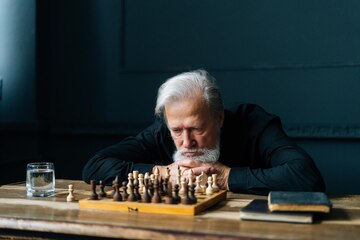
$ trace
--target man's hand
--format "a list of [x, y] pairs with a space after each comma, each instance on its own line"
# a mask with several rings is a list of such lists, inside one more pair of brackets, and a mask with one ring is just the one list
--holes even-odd
[[166, 175], [167, 168], [171, 169], [170, 170], [170, 177], [169, 181], [173, 183], [174, 184], [178, 183], [177, 182], [178, 167], [180, 167], [181, 173], [182, 176], [184, 172], [184, 171], [189, 169], [186, 167], [182, 167], [177, 163], [179, 162], [175, 162], [167, 166], [165, 166], [155, 165], [152, 170], [152, 173], [154, 173], [156, 168], [160, 169], [159, 170], [160, 176], [163, 177]]
[[214, 173], [218, 175], [217, 178], [217, 184], [221, 190], [222, 189], [228, 190], [228, 180], [230, 169], [230, 168], [223, 164], [218, 162], [212, 163], [206, 163], [198, 161], [192, 160], [180, 160], [175, 163], [180, 166], [184, 169], [184, 176], [188, 176], [190, 167], [195, 175], [199, 175], [203, 172], [209, 176]]

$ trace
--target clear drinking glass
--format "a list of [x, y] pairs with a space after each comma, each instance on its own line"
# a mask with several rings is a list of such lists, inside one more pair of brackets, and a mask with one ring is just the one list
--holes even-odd
[[27, 196], [36, 197], [46, 197], [54, 195], [55, 191], [55, 177], [54, 164], [49, 162], [37, 162], [35, 163], [31, 163], [27, 164], [26, 185], [27, 192]]

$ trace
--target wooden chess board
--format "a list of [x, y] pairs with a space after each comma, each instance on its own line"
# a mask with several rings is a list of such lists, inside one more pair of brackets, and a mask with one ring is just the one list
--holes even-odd
[[98, 200], [93, 200], [87, 199], [79, 200], [80, 209], [92, 209], [101, 210], [122, 211], [131, 212], [133, 211], [141, 213], [152, 213], [165, 214], [188, 215], [196, 215], [208, 208], [226, 199], [227, 190], [221, 190], [209, 196], [202, 194], [196, 194], [197, 200], [197, 204], [185, 205], [180, 203], [178, 204], [165, 204], [163, 199], [162, 203], [145, 203], [139, 202], [115, 201], [111, 198], [105, 198]]

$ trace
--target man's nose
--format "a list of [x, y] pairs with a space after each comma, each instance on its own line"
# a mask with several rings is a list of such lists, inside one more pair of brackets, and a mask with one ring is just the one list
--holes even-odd
[[186, 148], [190, 148], [194, 147], [194, 142], [195, 142], [190, 132], [188, 131], [184, 131], [183, 138], [183, 147]]

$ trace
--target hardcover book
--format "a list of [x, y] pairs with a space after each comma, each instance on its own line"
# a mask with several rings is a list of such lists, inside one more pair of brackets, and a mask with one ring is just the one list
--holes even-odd
[[279, 222], [302, 223], [313, 223], [313, 213], [306, 213], [302, 212], [298, 213], [294, 212], [271, 212], [268, 208], [268, 201], [266, 200], [255, 199], [246, 206], [240, 210], [240, 218], [244, 220], [250, 220], [273, 221]]
[[332, 206], [331, 202], [325, 193], [321, 192], [300, 192], [278, 191], [271, 191], [268, 196], [268, 206], [270, 211], [293, 211], [300, 212], [298, 211], [307, 212], [318, 212], [329, 213]]

